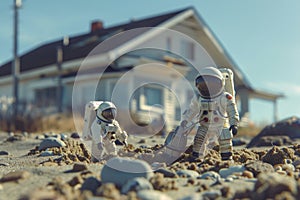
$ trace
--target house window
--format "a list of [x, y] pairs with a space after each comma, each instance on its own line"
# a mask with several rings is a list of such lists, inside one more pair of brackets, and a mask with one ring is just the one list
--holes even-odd
[[57, 88], [55, 87], [48, 87], [50, 88], [36, 89], [35, 91], [35, 95], [36, 105], [39, 107], [46, 107], [55, 106], [57, 103]]
[[193, 42], [185, 40], [181, 40], [181, 45], [180, 49], [181, 47], [180, 53], [181, 51], [181, 56], [190, 60], [194, 60], [195, 58], [195, 44]]
[[150, 105], [149, 106], [157, 104], [159, 105], [163, 105], [163, 96], [162, 89], [154, 87], [146, 87], [144, 88], [144, 92], [146, 103], [146, 105]]

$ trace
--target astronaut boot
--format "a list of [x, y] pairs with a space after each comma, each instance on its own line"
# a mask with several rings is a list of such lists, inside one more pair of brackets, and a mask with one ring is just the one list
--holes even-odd
[[222, 161], [232, 161], [232, 152], [221, 152], [220, 155], [221, 153], [221, 157]]

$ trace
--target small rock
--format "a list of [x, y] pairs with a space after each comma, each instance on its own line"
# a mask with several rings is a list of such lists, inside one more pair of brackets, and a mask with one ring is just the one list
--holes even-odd
[[76, 185], [84, 183], [83, 182], [83, 180], [81, 176], [76, 176], [72, 178], [68, 183], [70, 186], [74, 187]]
[[170, 170], [162, 168], [159, 169], [154, 172], [160, 173], [164, 175], [164, 177], [173, 178], [176, 176], [176, 173]]
[[199, 173], [195, 171], [191, 170], [179, 170], [176, 172], [178, 176], [183, 176], [189, 178], [197, 178], [199, 175]]
[[67, 145], [61, 140], [59, 138], [49, 137], [50, 138], [45, 138], [40, 144], [38, 149], [39, 151], [44, 150], [48, 148], [55, 147], [63, 147]]
[[146, 142], [146, 140], [144, 139], [142, 139], [136, 143], [141, 144], [147, 143]]
[[16, 172], [11, 172], [7, 174], [4, 175], [0, 180], [0, 182], [4, 182], [19, 181], [17, 180], [28, 178], [30, 175], [31, 174], [27, 171], [14, 171]]
[[70, 137], [74, 139], [79, 139], [80, 137], [80, 136], [77, 132], [73, 132], [75, 133], [72, 133]]
[[43, 157], [52, 156], [54, 155], [53, 151], [44, 151], [42, 152], [41, 152], [39, 156]]
[[254, 176], [252, 172], [247, 170], [245, 170], [242, 175], [243, 176], [249, 178], [249, 179], [254, 178]]
[[73, 166], [73, 167], [72, 171], [75, 172], [83, 171], [88, 169], [86, 164], [82, 163], [75, 163]]
[[119, 191], [114, 184], [110, 183], [108, 183], [103, 185], [97, 190], [96, 194], [97, 196], [101, 196], [105, 197], [109, 199], [120, 199], [120, 193]]
[[151, 178], [153, 176], [153, 172], [150, 165], [146, 162], [141, 160], [136, 160], [129, 158], [128, 158], [115, 157], [108, 160], [102, 169], [101, 174], [101, 180], [105, 183], [113, 183], [117, 185], [117, 186], [121, 186], [125, 184], [128, 180], [138, 177], [143, 177], [147, 179]]
[[22, 198], [20, 199], [33, 200], [46, 200], [63, 199], [60, 195], [53, 190], [39, 189], [37, 189], [33, 191], [27, 195], [26, 195]]
[[0, 163], [0, 166], [9, 166], [9, 163]]
[[244, 165], [246, 169], [253, 173], [253, 174], [255, 177], [259, 174], [261, 173], [274, 172], [274, 170], [273, 166], [267, 163], [259, 161], [253, 161], [249, 162]]
[[141, 200], [172, 200], [172, 198], [161, 192], [154, 190], [142, 190], [137, 193], [137, 197]]
[[3, 190], [3, 187], [1, 183], [0, 186], [0, 190]]
[[218, 180], [222, 177], [216, 172], [212, 171], [207, 171], [209, 172], [206, 172], [199, 177], [199, 179], [207, 179]]
[[86, 179], [82, 185], [81, 189], [79, 190], [83, 191], [86, 190], [90, 191], [94, 194], [96, 193], [97, 189], [97, 188], [101, 186], [101, 182], [99, 181], [94, 177], [90, 177]]
[[245, 171], [245, 167], [240, 165], [235, 165], [237, 166], [231, 166], [228, 168], [223, 168], [219, 170], [219, 173], [222, 178], [226, 178], [231, 175], [235, 173], [239, 173], [241, 174]]
[[206, 199], [216, 199], [222, 195], [220, 190], [214, 190], [212, 191], [206, 191], [202, 193], [201, 193], [203, 198]]
[[279, 164], [284, 164], [285, 160], [288, 159], [292, 159], [294, 156], [294, 151], [292, 149], [284, 147], [280, 149], [279, 147], [275, 146], [267, 152], [263, 157], [262, 155], [262, 161], [265, 162], [266, 162], [274, 166], [274, 165]]
[[27, 133], [29, 132], [24, 131], [23, 130], [22, 135], [27, 138], [29, 134]]
[[257, 181], [254, 188], [255, 193], [253, 193], [253, 198], [250, 199], [275, 199], [276, 194], [280, 194], [283, 192], [288, 192], [294, 196], [297, 192], [297, 183], [294, 179], [294, 178], [288, 176], [280, 175], [277, 173], [260, 173], [258, 177]]
[[15, 135], [14, 132], [10, 132], [12, 131], [8, 132], [8, 136], [11, 137], [13, 137]]
[[60, 133], [60, 136], [61, 140], [66, 141], [68, 137], [66, 134], [62, 133]]
[[284, 164], [281, 166], [284, 171], [294, 172], [295, 170], [295, 169], [294, 165], [290, 164]]
[[37, 140], [41, 140], [45, 139], [45, 136], [43, 135], [38, 135], [34, 138]]
[[3, 155], [8, 155], [10, 154], [6, 151], [0, 151], [0, 156]]
[[122, 187], [121, 192], [122, 194], [126, 194], [130, 191], [135, 191], [137, 192], [141, 190], [153, 190], [153, 187], [151, 183], [146, 179], [142, 177], [138, 177], [130, 180], [123, 186]]

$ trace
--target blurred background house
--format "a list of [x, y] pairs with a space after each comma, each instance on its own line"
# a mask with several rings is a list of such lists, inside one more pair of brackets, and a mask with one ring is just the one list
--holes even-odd
[[[121, 124], [126, 128], [129, 119], [122, 117], [122, 112], [127, 112], [126, 109], [130, 108], [130, 113], [136, 123], [143, 125], [150, 123], [149, 112], [150, 110], [158, 120], [162, 115], [166, 122], [166, 131], [170, 130], [179, 123], [181, 114], [189, 103], [194, 94], [193, 88], [179, 86], [187, 79], [193, 86], [197, 71], [194, 66], [206, 66], [212, 63], [219, 67], [227, 67], [233, 70], [235, 77], [235, 86], [240, 114], [242, 118], [242, 125], [247, 125], [249, 113], [249, 101], [254, 98], [268, 101], [274, 105], [274, 120], [277, 120], [277, 100], [284, 95], [258, 90], [252, 87], [249, 81], [201, 17], [193, 7], [184, 9], [132, 21], [111, 27], [106, 27], [102, 21], [93, 21], [88, 33], [61, 39], [45, 43], [20, 56], [20, 70], [19, 103], [18, 108], [20, 115], [39, 113], [35, 116], [46, 115], [59, 112], [77, 112], [83, 114], [84, 105], [91, 100], [111, 100], [116, 85], [126, 73], [127, 78], [125, 82], [121, 82], [122, 90], [115, 102], [120, 111], [118, 116]], [[12, 60], [0, 66], [0, 96], [12, 97]], [[113, 44], [103, 45], [100, 49], [93, 51], [99, 44], [115, 35], [139, 28], [143, 28], [122, 37], [116, 37]], [[170, 29], [189, 36], [192, 40], [179, 38], [164, 29]], [[206, 50], [210, 57], [208, 58], [203, 55], [203, 50], [196, 44], [198, 43]], [[138, 88], [133, 87], [141, 81], [149, 82]], [[147, 44], [157, 48], [138, 49], [139, 46], [143, 47]], [[129, 105], [122, 106], [123, 99], [130, 99]], [[77, 73], [84, 61], [86, 66], [82, 72]], [[159, 31], [143, 27], [165, 28]], [[76, 93], [72, 93], [75, 81], [77, 82]], [[142, 65], [149, 66], [140, 69], [136, 67]], [[102, 77], [99, 82], [99, 75], [103, 73]], [[160, 105], [155, 107], [151, 105]]]

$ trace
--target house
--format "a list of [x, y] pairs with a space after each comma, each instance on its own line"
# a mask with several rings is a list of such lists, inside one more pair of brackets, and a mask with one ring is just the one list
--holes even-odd
[[[189, 103], [194, 94], [193, 81], [200, 67], [211, 65], [231, 68], [235, 75], [235, 84], [239, 108], [241, 117], [247, 116], [249, 112], [249, 99], [254, 98], [266, 100], [274, 104], [274, 116], [276, 116], [276, 101], [283, 95], [259, 91], [252, 87], [250, 83], [201, 17], [193, 7], [184, 9], [160, 15], [149, 17], [110, 27], [104, 27], [103, 22], [99, 21], [92, 22], [90, 31], [85, 34], [69, 37], [46, 43], [20, 56], [21, 68], [19, 94], [21, 103], [18, 108], [23, 111], [29, 103], [34, 105], [45, 113], [55, 112], [58, 105], [62, 105], [63, 110], [73, 110], [75, 120], [83, 113], [85, 104], [89, 101], [97, 99], [106, 100], [111, 100], [118, 106], [120, 123], [129, 128], [133, 121], [145, 127], [153, 118], [161, 126], [161, 116], [166, 120], [166, 129], [169, 130], [179, 123], [181, 113]], [[12, 85], [11, 70], [12, 62], [7, 62], [0, 67], [0, 95], [12, 96]]]

